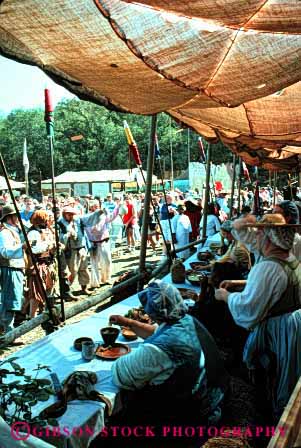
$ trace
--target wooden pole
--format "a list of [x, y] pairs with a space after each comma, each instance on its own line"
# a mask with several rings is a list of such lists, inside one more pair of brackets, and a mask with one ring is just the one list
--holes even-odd
[[189, 174], [190, 160], [191, 156], [190, 151], [190, 130], [188, 127], [187, 140], [187, 144], [188, 160], [188, 187], [190, 190], [190, 181]]
[[32, 261], [36, 278], [38, 284], [43, 297], [42, 297], [49, 311], [49, 315], [52, 322], [55, 327], [57, 320], [52, 312], [50, 300], [47, 295], [37, 264], [35, 256], [32, 251], [31, 247], [25, 227], [23, 222], [11, 187], [6, 168], [3, 158], [0, 152], [0, 163], [7, 185], [15, 210], [23, 235], [25, 241], [27, 246], [27, 250]]
[[59, 237], [58, 214], [57, 202], [55, 197], [56, 193], [55, 181], [54, 164], [54, 149], [53, 140], [54, 136], [53, 119], [53, 109], [50, 96], [50, 91], [47, 89], [45, 89], [45, 115], [44, 119], [46, 123], [47, 136], [49, 144], [51, 162], [52, 198], [53, 206], [55, 239], [56, 243], [56, 249], [57, 267], [59, 283], [60, 300], [61, 308], [61, 320], [65, 322], [65, 314], [63, 294], [64, 288], [64, 284], [62, 276], [62, 271], [60, 249]]
[[236, 154], [233, 154], [233, 163], [232, 161], [233, 167], [233, 171], [232, 180], [231, 191], [230, 208], [230, 213], [229, 217], [231, 220], [233, 212], [234, 194], [235, 187], [236, 169]]
[[239, 217], [241, 205], [241, 180], [242, 164], [242, 160], [240, 156], [239, 158], [239, 167], [237, 183], [238, 193], [238, 208], [237, 213]]
[[[141, 239], [140, 248], [140, 252], [139, 269], [140, 273], [145, 272], [145, 263], [147, 243], [148, 237], [149, 215], [150, 205], [151, 201], [152, 185], [153, 168], [154, 164], [155, 148], [156, 131], [157, 121], [157, 115], [153, 115], [151, 118], [151, 130], [149, 146], [147, 162], [147, 173], [145, 189], [144, 206], [142, 221]], [[143, 285], [139, 282], [138, 290], [142, 289]]]
[[173, 153], [172, 136], [172, 131], [171, 120], [171, 116], [170, 119], [170, 158], [171, 176], [171, 189], [173, 192], [174, 188], [174, 175], [173, 158]]
[[29, 172], [25, 171], [25, 186], [26, 196], [30, 195], [29, 194], [29, 180], [28, 173]]
[[211, 159], [211, 145], [209, 142], [207, 149], [206, 173], [205, 186], [204, 206], [203, 211], [203, 220], [202, 237], [203, 242], [206, 238], [207, 222], [208, 206], [210, 190], [210, 179]]
[[[145, 273], [138, 273], [138, 274], [127, 280], [99, 294], [90, 297], [73, 305], [65, 311], [65, 317], [68, 319], [87, 310], [100, 303], [104, 302], [118, 292], [123, 289], [134, 284], [139, 281], [145, 279]], [[20, 326], [0, 337], [0, 346], [1, 348], [5, 347], [18, 338], [22, 336], [50, 319], [48, 312], [44, 312], [36, 317], [20, 325]], [[164, 267], [169, 265], [169, 261], [168, 259], [163, 262], [153, 271], [151, 273], [148, 279], [155, 278], [160, 275]], [[179, 252], [188, 248], [194, 247], [202, 242], [202, 240], [197, 240], [177, 249], [172, 252]], [[54, 309], [58, 314], [60, 309], [57, 305]]]
[[[140, 280], [140, 279], [145, 277], [145, 274], [138, 274], [133, 277], [123, 282], [118, 285], [108, 289], [102, 293], [92, 296], [87, 299], [77, 303], [71, 307], [67, 309], [65, 315], [67, 319], [72, 317], [90, 308], [107, 299], [127, 286], [129, 286]], [[16, 339], [49, 320], [49, 316], [48, 312], [44, 312], [36, 317], [20, 325], [20, 326], [0, 337], [0, 347], [5, 347]], [[59, 312], [59, 306], [54, 308]]]
[[274, 171], [273, 182], [274, 185], [272, 186], [274, 187], [273, 194], [273, 206], [275, 206], [276, 202], [276, 193], [277, 179], [277, 175], [276, 171]]

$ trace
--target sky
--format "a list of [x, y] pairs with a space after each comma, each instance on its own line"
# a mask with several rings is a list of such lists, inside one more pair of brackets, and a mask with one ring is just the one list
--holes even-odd
[[44, 89], [49, 87], [51, 94], [52, 100], [54, 107], [62, 98], [72, 98], [75, 96], [62, 87], [56, 84], [43, 72], [39, 68], [19, 63], [9, 59], [0, 56], [0, 113], [7, 115], [11, 110], [19, 108], [28, 109], [38, 107], [44, 108]]

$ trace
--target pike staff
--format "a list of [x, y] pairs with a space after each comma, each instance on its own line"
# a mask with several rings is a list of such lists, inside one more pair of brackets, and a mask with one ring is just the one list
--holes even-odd
[[[161, 181], [163, 192], [165, 202], [167, 205], [167, 200], [165, 187], [164, 182], [163, 171], [161, 163], [161, 158], [159, 145], [157, 135], [155, 137], [155, 161], [157, 162], [159, 169]], [[171, 255], [164, 236], [162, 230], [161, 226], [160, 224], [160, 228], [164, 243], [169, 257], [171, 261], [174, 256], [175, 252], [175, 247], [173, 239], [171, 241], [173, 252], [172, 257]], [[168, 216], [169, 229], [171, 234], [172, 236], [172, 231], [170, 218], [168, 214]]]
[[[142, 163], [137, 145], [134, 139], [130, 129], [126, 121], [124, 119], [124, 129], [129, 147], [130, 151], [131, 152], [137, 167], [139, 168], [142, 177], [145, 185], [146, 185], [146, 180], [142, 168]], [[158, 223], [163, 240], [168, 253], [168, 256], [172, 261], [172, 257], [168, 248], [166, 244], [166, 240], [163, 233], [159, 217], [155, 208], [151, 197], [151, 202], [154, 210], [154, 214], [157, 222]], [[155, 152], [155, 158], [157, 161], [158, 148], [157, 139], [156, 135]], [[165, 201], [166, 203], [166, 195], [164, 187], [164, 182], [162, 177], [162, 182]], [[171, 228], [170, 220], [169, 218], [170, 232]], [[174, 244], [172, 249], [175, 250]], [[162, 169], [161, 172], [162, 174]]]
[[47, 307], [49, 314], [49, 318], [55, 328], [58, 323], [58, 319], [54, 316], [51, 303], [46, 293], [42, 279], [36, 262], [36, 258], [32, 251], [30, 243], [28, 239], [27, 233], [20, 214], [9, 180], [5, 164], [1, 152], [0, 154], [0, 163], [7, 185], [15, 210], [26, 244], [29, 255], [32, 261], [37, 281], [39, 285], [40, 290]]
[[61, 268], [60, 250], [59, 237], [59, 231], [58, 227], [57, 214], [58, 210], [56, 201], [55, 196], [55, 186], [54, 163], [54, 147], [53, 143], [54, 137], [53, 108], [49, 89], [45, 89], [45, 114], [44, 119], [46, 123], [46, 127], [51, 159], [52, 183], [52, 194], [53, 208], [55, 228], [56, 252], [58, 270], [59, 286], [60, 297], [61, 313], [61, 319], [64, 323], [65, 319], [65, 313], [63, 295], [63, 285], [61, 273], [62, 273]]

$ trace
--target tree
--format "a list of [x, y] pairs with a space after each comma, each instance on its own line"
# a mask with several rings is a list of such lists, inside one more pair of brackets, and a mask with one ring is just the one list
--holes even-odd
[[[150, 135], [151, 117], [117, 113], [109, 111], [103, 107], [87, 102], [74, 99], [61, 101], [54, 110], [54, 123], [55, 137], [54, 141], [55, 169], [56, 176], [66, 171], [75, 171], [113, 169], [119, 169], [134, 166], [134, 160], [129, 161], [128, 147], [123, 127], [123, 120], [127, 120], [139, 149], [144, 170], [146, 166]], [[43, 112], [40, 108], [29, 110], [14, 110], [6, 117], [0, 117], [0, 149], [5, 161], [9, 173], [15, 172], [17, 179], [24, 180], [22, 161], [23, 144], [25, 136], [27, 140], [30, 169], [29, 177], [40, 172], [43, 179], [51, 178], [51, 163]], [[162, 113], [158, 115], [158, 123], [157, 132], [162, 158], [165, 162], [166, 170], [170, 170], [171, 163], [170, 156], [172, 144], [174, 170], [186, 170], [188, 163], [187, 150], [188, 138], [188, 130], [182, 128], [166, 114]], [[190, 161], [199, 161], [199, 148], [197, 143], [198, 135], [191, 130], [190, 135]], [[214, 145], [213, 161], [220, 163], [225, 160], [225, 154], [230, 154], [222, 144]], [[81, 135], [82, 139], [72, 141], [71, 137]]]

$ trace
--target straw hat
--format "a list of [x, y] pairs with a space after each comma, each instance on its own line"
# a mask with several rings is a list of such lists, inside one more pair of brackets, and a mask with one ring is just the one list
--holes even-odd
[[264, 228], [264, 232], [268, 237], [273, 244], [278, 247], [284, 250], [289, 250], [292, 248], [295, 236], [295, 230], [292, 225], [286, 224], [284, 217], [280, 214], [265, 214], [261, 220], [261, 223], [266, 225]]

